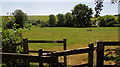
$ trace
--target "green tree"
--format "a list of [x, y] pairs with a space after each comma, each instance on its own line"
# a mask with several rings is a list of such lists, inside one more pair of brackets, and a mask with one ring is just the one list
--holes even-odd
[[92, 13], [92, 8], [90, 8], [84, 4], [78, 4], [73, 8], [72, 13], [72, 14], [74, 18], [74, 20], [77, 26], [90, 26], [91, 25], [90, 22], [90, 18], [92, 17], [93, 11]]
[[117, 19], [120, 25], [120, 14], [118, 14], [118, 19]]
[[109, 27], [114, 26], [114, 24], [118, 24], [115, 18], [113, 17], [115, 16], [107, 15], [105, 16], [101, 16], [103, 17], [98, 18], [99, 24], [98, 24], [100, 27], [105, 26], [111, 26]]
[[107, 24], [104, 17], [100, 17], [99, 19], [98, 17], [99, 22], [98, 25], [99, 27], [103, 27], [107, 26]]
[[73, 27], [74, 25], [73, 18], [72, 14], [68, 12], [68, 13], [65, 14], [65, 26], [69, 27]]
[[24, 28], [22, 27], [26, 26], [24, 25], [27, 21], [27, 14], [25, 13], [21, 10], [18, 9], [14, 11], [13, 14], [15, 17], [15, 23], [20, 25], [18, 27]]
[[55, 26], [56, 20], [55, 16], [52, 14], [50, 15], [49, 16], [49, 26], [53, 26], [51, 27]]
[[64, 15], [59, 13], [57, 16], [58, 21], [57, 22], [57, 26], [62, 27], [64, 26], [64, 22], [65, 20]]
[[115, 18], [113, 17], [115, 16], [108, 15], [104, 16], [106, 17], [107, 26], [113, 26], [114, 24], [118, 24]]

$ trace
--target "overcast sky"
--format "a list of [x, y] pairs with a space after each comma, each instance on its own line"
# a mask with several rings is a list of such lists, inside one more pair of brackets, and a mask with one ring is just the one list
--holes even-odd
[[[9, 11], [9, 13], [15, 11], [13, 10], [19, 9], [23, 10], [23, 12], [27, 13], [29, 15], [46, 15], [53, 14], [57, 15], [59, 13], [66, 14], [64, 13], [70, 12], [71, 12], [71, 11], [75, 5], [79, 4], [80, 3], [86, 4], [87, 5], [94, 10], [95, 4], [94, 5], [94, 0], [1, 0], [0, 5], [0, 9], [3, 9], [1, 10], [3, 11], [0, 10], [0, 15], [6, 15]], [[101, 13], [102, 17], [104, 15], [110, 14], [108, 15], [112, 14], [110, 15], [118, 14], [118, 6], [117, 2], [116, 4], [110, 4], [110, 2], [104, 2], [104, 6], [102, 11]], [[111, 1], [109, 0], [104, 0], [107, 1]], [[95, 11], [94, 12], [95, 14]]]

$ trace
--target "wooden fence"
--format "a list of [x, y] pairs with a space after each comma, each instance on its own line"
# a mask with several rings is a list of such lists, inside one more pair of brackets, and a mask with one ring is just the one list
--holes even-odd
[[[77, 67], [81, 66], [82, 67], [84, 66], [93, 67], [93, 60], [94, 50], [96, 50], [96, 57], [97, 55], [96, 62], [96, 67], [103, 67], [104, 65], [104, 46], [120, 46], [120, 42], [97, 42], [97, 44], [95, 48], [93, 43], [91, 43], [87, 46], [89, 47], [83, 48], [79, 48], [70, 50], [66, 50], [66, 39], [63, 39], [63, 41], [45, 41], [41, 40], [43, 41], [36, 40], [38, 41], [34, 40], [23, 39], [23, 44], [24, 54], [7, 53], [0, 53], [0, 55], [2, 55], [3, 60], [6, 64], [7, 62], [9, 67], [9, 63], [12, 62], [12, 67], [15, 67], [15, 64], [17, 59], [23, 59], [24, 66], [29, 67], [29, 62], [35, 62], [39, 63], [39, 67], [43, 67], [43, 63], [46, 63], [50, 64], [50, 67], [59, 67], [57, 66], [63, 67], [67, 67], [67, 62], [66, 62], [67, 60], [66, 56], [79, 54], [88, 53], [88, 62], [87, 64], [77, 65], [76, 65], [72, 67]], [[28, 50], [28, 45], [29, 47], [28, 43], [63, 43], [64, 47], [62, 48], [65, 50], [61, 51], [57, 51], [55, 52], [49, 51], [44, 51], [41, 49], [37, 50], [39, 51], [32, 50]], [[59, 62], [58, 56], [59, 58], [60, 56], [64, 56], [64, 63]], [[33, 55], [29, 55], [29, 51], [30, 52], [38, 53], [38, 56]], [[43, 53], [47, 53], [48, 54], [43, 54]]]
[[[28, 43], [63, 43], [63, 50], [67, 50], [66, 43], [66, 39], [65, 38], [62, 40], [52, 40], [54, 41], [46, 40], [28, 40], [26, 37], [24, 40], [23, 38], [23, 43], [24, 47], [23, 45], [24, 51], [26, 54], [29, 54], [29, 52], [38, 53], [38, 51], [32, 50], [28, 50]], [[67, 66], [66, 62], [67, 64], [66, 55], [64, 55], [64, 56], [64, 66]], [[41, 53], [48, 53], [53, 51], [44, 51]]]
[[[59, 56], [63, 56], [67, 55], [65, 56], [79, 54], [88, 53], [88, 63], [86, 64], [80, 65], [76, 65], [79, 66], [84, 66], [93, 67], [93, 52], [94, 50], [93, 43], [89, 44], [89, 47], [85, 48], [74, 49], [72, 50], [67, 50], [56, 52], [52, 52], [48, 54], [44, 55], [41, 54], [43, 53], [42, 49], [40, 49], [38, 50], [39, 54], [38, 56], [26, 54], [20, 54], [6, 53], [0, 53], [3, 57], [4, 60], [4, 58], [10, 60], [8, 63], [14, 60], [21, 59], [25, 60], [24, 65], [24, 66], [29, 67], [29, 63], [28, 65], [27, 62], [39, 62], [39, 67], [43, 67], [43, 63], [49, 63], [51, 67], [55, 67], [59, 66], [62, 67], [66, 67], [66, 66], [59, 62], [58, 58]], [[72, 66], [75, 67], [76, 67], [76, 66]], [[12, 67], [14, 67], [13, 65]]]
[[[94, 44], [93, 43], [89, 44], [89, 47], [85, 48], [81, 48], [69, 50], [66, 50], [57, 52], [53, 52], [53, 55], [59, 57], [59, 56], [63, 56], [66, 55], [66, 56], [79, 54], [88, 53], [88, 63], [86, 64], [78, 65], [72, 66], [75, 67], [84, 66], [93, 67], [93, 52], [95, 49]], [[42, 55], [45, 56], [50, 56], [52, 54], [45, 54], [47, 55]]]

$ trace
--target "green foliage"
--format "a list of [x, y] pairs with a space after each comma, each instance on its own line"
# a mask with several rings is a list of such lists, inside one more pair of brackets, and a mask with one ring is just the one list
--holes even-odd
[[110, 60], [115, 61], [115, 65], [120, 65], [120, 61], [119, 63], [120, 59], [119, 55], [120, 49], [118, 48], [114, 49], [108, 49], [103, 52], [106, 52], [106, 55], [104, 56], [104, 60], [109, 61]]
[[66, 13], [65, 16], [65, 26], [68, 27], [73, 27], [74, 26], [73, 17], [71, 13]]
[[72, 12], [72, 16], [73, 15], [76, 26], [91, 26], [90, 19], [92, 17], [93, 11], [92, 13], [92, 8], [90, 8], [84, 4], [78, 4], [73, 8]]
[[103, 27], [107, 26], [107, 24], [104, 17], [101, 17], [97, 20], [99, 20], [98, 26]]
[[103, 27], [103, 26], [107, 26], [111, 27], [115, 25], [113, 24], [118, 24], [118, 23], [114, 17], [115, 16], [107, 15], [99, 18], [98, 17], [98, 22], [99, 20], [98, 26]]
[[64, 22], [65, 20], [64, 15], [59, 13], [57, 16], [58, 21], [57, 22], [57, 26], [62, 27], [64, 26]]
[[118, 19], [117, 19], [120, 25], [120, 14], [118, 14]]
[[53, 26], [52, 27], [56, 25], [56, 20], [55, 16], [51, 14], [50, 16], [49, 14], [49, 26]]
[[14, 11], [13, 14], [15, 17], [15, 23], [20, 25], [21, 26], [17, 26], [23, 28], [25, 23], [27, 22], [27, 14], [26, 14], [21, 10], [18, 9]]
[[[26, 29], [30, 29], [31, 24], [30, 26], [29, 22], [27, 22], [27, 17], [25, 16], [23, 20], [23, 16], [19, 14], [19, 11], [18, 13], [15, 13], [20, 15], [8, 16], [6, 16], [2, 18], [2, 51], [5, 52], [19, 53], [23, 53], [23, 44], [21, 43], [23, 39], [22, 35], [22, 31]], [[24, 21], [24, 25], [22, 28], [19, 23], [14, 23], [19, 20], [18, 19], [18, 17], [19, 19], [20, 17], [19, 22], [21, 18], [21, 21]], [[19, 64], [23, 62], [20, 62], [18, 63], [19, 60], [17, 60], [18, 65]], [[2, 65], [5, 65], [7, 63], [2, 63]], [[16, 17], [16, 16], [17, 16], [17, 20]], [[10, 27], [8, 26], [11, 25]]]
[[49, 26], [48, 21], [41, 21], [40, 26], [41, 28], [46, 27], [48, 27]]
[[2, 18], [2, 23], [3, 21], [2, 25], [6, 28], [12, 28], [13, 25], [15, 21], [15, 17], [13, 16], [5, 16], [3, 17]]
[[22, 47], [15, 50], [14, 48], [16, 47], [14, 46], [21, 42], [23, 38], [22, 37], [22, 28], [17, 28], [15, 27], [19, 25], [16, 24], [13, 24], [12, 28], [14, 29], [8, 29], [3, 26], [2, 29], [2, 50], [6, 52], [15, 52], [13, 51], [18, 52], [22, 52], [21, 49], [22, 51]]

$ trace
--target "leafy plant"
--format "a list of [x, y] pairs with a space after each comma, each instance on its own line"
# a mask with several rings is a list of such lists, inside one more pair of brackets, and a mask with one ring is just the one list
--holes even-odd
[[120, 56], [119, 55], [120, 49], [118, 48], [114, 49], [109, 49], [105, 50], [106, 54], [104, 57], [105, 60], [108, 61], [110, 60], [115, 61], [115, 65], [120, 65]]

